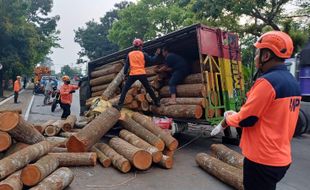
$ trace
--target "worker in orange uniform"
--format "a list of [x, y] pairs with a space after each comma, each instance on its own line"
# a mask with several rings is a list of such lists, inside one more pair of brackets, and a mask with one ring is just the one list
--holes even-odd
[[122, 107], [127, 93], [131, 86], [135, 81], [139, 80], [145, 88], [147, 92], [151, 97], [153, 101], [156, 106], [159, 106], [159, 101], [154, 92], [150, 86], [146, 75], [145, 65], [149, 63], [154, 63], [157, 57], [160, 52], [160, 48], [155, 52], [156, 56], [152, 57], [142, 51], [143, 43], [144, 42], [140, 39], [135, 39], [133, 42], [134, 50], [132, 51], [128, 54], [124, 68], [124, 73], [125, 77], [128, 73], [128, 69], [129, 71], [129, 76], [122, 90], [121, 94], [117, 107], [120, 110]]
[[60, 104], [62, 109], [63, 109], [63, 113], [61, 117], [62, 119], [66, 119], [71, 113], [72, 94], [73, 93], [75, 92], [75, 90], [79, 89], [80, 84], [80, 82], [78, 86], [70, 84], [70, 80], [69, 76], [66, 75], [62, 77], [62, 81], [65, 83], [61, 86], [60, 91], [60, 100], [61, 100]]
[[255, 65], [261, 71], [262, 76], [256, 80], [250, 91], [247, 94], [247, 100], [238, 113], [231, 111], [225, 112], [224, 119], [210, 134], [215, 135], [222, 131], [226, 126], [239, 127], [243, 128], [240, 145], [242, 153], [245, 157], [243, 170], [244, 178], [243, 182], [245, 190], [275, 190], [277, 184], [284, 176], [292, 161], [291, 154], [291, 140], [293, 136], [299, 113], [301, 97], [299, 86], [296, 80], [289, 72], [284, 64], [284, 60], [291, 57], [293, 50], [293, 42], [289, 35], [280, 31], [271, 31], [262, 35], [254, 45], [257, 49], [255, 59]]
[[21, 77], [19, 76], [17, 76], [15, 81], [14, 84], [14, 88], [13, 86], [14, 90], [14, 103], [16, 104], [18, 103], [17, 99], [18, 101], [19, 92], [21, 88], [21, 80], [20, 82]]

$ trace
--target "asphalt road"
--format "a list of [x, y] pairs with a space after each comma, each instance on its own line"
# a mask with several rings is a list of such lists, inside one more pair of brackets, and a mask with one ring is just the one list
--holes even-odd
[[[174, 168], [169, 170], [163, 169], [155, 165], [150, 169], [146, 171], [132, 171], [128, 174], [122, 174], [112, 167], [108, 168], [104, 168], [99, 164], [95, 167], [82, 167], [72, 168], [75, 175], [75, 178], [68, 190], [101, 189], [107, 189], [112, 190], [116, 189], [129, 190], [139, 189], [148, 190], [200, 190], [204, 189], [217, 190], [228, 190], [232, 188], [224, 184], [217, 179], [211, 176], [199, 168], [195, 162], [195, 155], [200, 152], [207, 152], [211, 144], [220, 142], [218, 138], [203, 138], [201, 137], [176, 152], [175, 157]], [[292, 145], [293, 157], [294, 161], [283, 180], [278, 185], [278, 190], [305, 190], [309, 189], [310, 163], [310, 135], [306, 135], [301, 138], [294, 138]], [[43, 95], [37, 95], [34, 100], [29, 117], [29, 121], [36, 123], [40, 123], [52, 119], [59, 119], [62, 112], [59, 106], [53, 114], [50, 110], [50, 106], [43, 106]], [[196, 136], [185, 134], [177, 136], [181, 146], [191, 141]], [[72, 113], [77, 115], [79, 114], [78, 97], [78, 93], [75, 93], [72, 108]], [[235, 145], [230, 147], [236, 150], [241, 151]], [[102, 139], [104, 142], [108, 139]]]

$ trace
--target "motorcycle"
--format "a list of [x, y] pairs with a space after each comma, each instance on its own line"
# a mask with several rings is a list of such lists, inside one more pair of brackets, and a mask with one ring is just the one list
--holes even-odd
[[53, 94], [52, 93], [52, 98], [54, 98], [51, 105], [51, 111], [54, 112], [57, 107], [58, 104], [60, 104], [60, 91], [59, 90], [55, 90]]
[[52, 98], [56, 97], [55, 96], [56, 90], [57, 92], [57, 88], [58, 87], [54, 86], [52, 87], [52, 91], [45, 92], [45, 96], [43, 102], [44, 105], [49, 105], [51, 104], [50, 100], [52, 95]]

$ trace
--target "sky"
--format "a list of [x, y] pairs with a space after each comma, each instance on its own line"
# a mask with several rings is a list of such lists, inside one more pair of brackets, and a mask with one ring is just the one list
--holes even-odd
[[[56, 72], [56, 73], [60, 72], [60, 68], [64, 65], [68, 64], [71, 66], [78, 66], [75, 64], [78, 57], [78, 53], [81, 48], [78, 43], [74, 43], [74, 31], [81, 27], [85, 26], [85, 23], [93, 19], [99, 22], [99, 18], [104, 16], [105, 12], [113, 9], [114, 4], [122, 1], [120, 0], [54, 0], [54, 5], [52, 11], [50, 15], [60, 15], [60, 20], [59, 20], [57, 29], [61, 32], [59, 37], [62, 39], [59, 42], [63, 49], [52, 49], [53, 53], [49, 56], [52, 58]], [[85, 68], [86, 63], [83, 67]]]

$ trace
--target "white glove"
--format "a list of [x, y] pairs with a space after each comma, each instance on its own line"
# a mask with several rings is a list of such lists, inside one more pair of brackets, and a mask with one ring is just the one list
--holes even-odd
[[228, 110], [230, 111], [226, 111], [225, 110], [224, 115], [225, 120], [227, 116], [233, 115], [237, 113], [238, 112], [236, 112], [232, 110]]
[[214, 136], [218, 134], [223, 131], [224, 128], [222, 126], [220, 122], [212, 131], [211, 134], [211, 136]]

